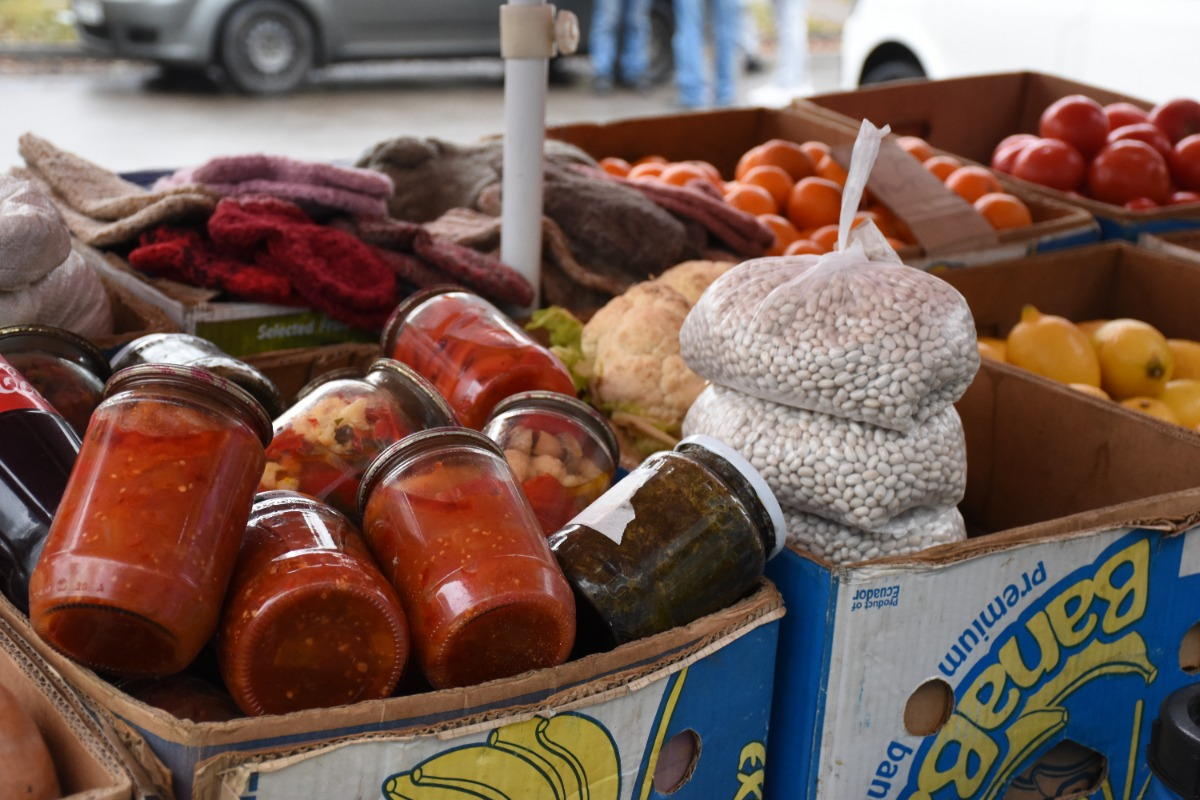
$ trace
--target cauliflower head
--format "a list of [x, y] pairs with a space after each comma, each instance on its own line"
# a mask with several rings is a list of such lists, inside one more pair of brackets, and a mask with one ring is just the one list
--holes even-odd
[[[692, 305], [681, 293], [667, 285], [656, 281], [644, 281], [611, 300], [588, 320], [581, 333], [582, 360], [588, 365], [590, 395], [593, 402], [613, 419], [614, 424], [633, 430], [639, 449], [651, 451], [671, 446], [671, 439], [677, 439], [686, 413], [707, 382], [688, 367], [680, 356], [679, 331]], [[655, 438], [654, 430], [665, 435]], [[657, 444], [646, 440], [658, 438]]]
[[694, 305], [706, 289], [721, 275], [736, 266], [736, 262], [709, 260], [692, 260], [682, 262], [666, 270], [654, 279], [656, 282], [665, 284], [677, 290], [686, 298], [690, 305]]

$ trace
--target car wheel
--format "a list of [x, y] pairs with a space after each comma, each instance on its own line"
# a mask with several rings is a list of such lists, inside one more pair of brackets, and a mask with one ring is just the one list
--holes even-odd
[[863, 73], [861, 85], [865, 85], [905, 79], [921, 79], [926, 77], [922, 68], [914, 61], [906, 59], [897, 59], [882, 62], [868, 67]]
[[250, 0], [235, 9], [223, 26], [221, 36], [220, 65], [229, 81], [241, 91], [252, 94], [281, 94], [294, 90], [304, 82], [314, 62], [315, 52], [315, 33], [307, 18], [293, 6], [280, 0]]

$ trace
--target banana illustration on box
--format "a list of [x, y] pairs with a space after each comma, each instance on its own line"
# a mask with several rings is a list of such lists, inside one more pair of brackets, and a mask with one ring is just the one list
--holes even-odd
[[620, 766], [616, 745], [609, 733], [597, 722], [581, 714], [565, 713], [548, 719], [536, 718], [492, 731], [486, 742], [453, 749], [429, 758], [410, 771], [391, 776], [383, 783], [383, 794], [390, 800], [595, 800], [618, 800], [620, 789]]

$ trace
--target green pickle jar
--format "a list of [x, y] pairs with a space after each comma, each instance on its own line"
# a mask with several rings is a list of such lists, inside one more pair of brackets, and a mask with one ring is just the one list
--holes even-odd
[[577, 597], [580, 644], [592, 650], [603, 650], [680, 626], [731, 605], [752, 591], [763, 576], [766, 561], [781, 550], [786, 540], [782, 509], [763, 477], [738, 451], [713, 437], [698, 435], [685, 438], [673, 450], [654, 453], [548, 540]]

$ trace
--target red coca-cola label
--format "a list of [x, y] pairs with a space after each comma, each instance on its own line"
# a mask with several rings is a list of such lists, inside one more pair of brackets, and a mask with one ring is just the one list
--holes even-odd
[[35, 409], [54, 412], [53, 408], [29, 382], [25, 379], [23, 375], [4, 359], [0, 356], [0, 414], [15, 410], [26, 409]]

